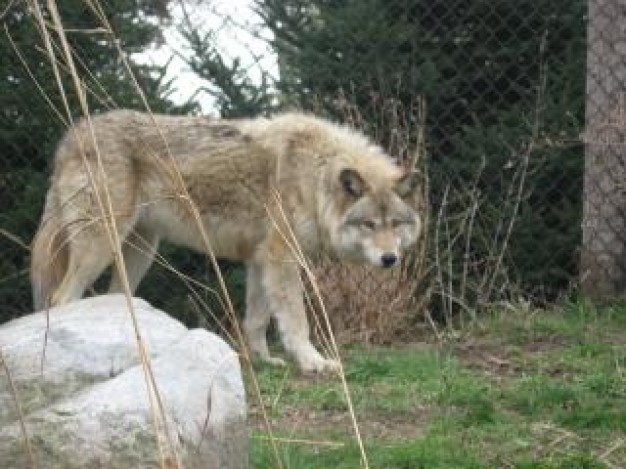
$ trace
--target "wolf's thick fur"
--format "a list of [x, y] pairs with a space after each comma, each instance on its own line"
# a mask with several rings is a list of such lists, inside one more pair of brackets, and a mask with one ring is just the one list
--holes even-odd
[[[276, 319], [285, 346], [303, 370], [321, 370], [337, 366], [334, 362], [323, 358], [311, 344], [299, 277], [299, 267], [287, 240], [291, 229], [305, 254], [323, 250], [338, 257], [366, 261], [386, 267], [399, 263], [400, 253], [416, 241], [421, 226], [418, 214], [402, 199], [412, 191], [415, 181], [378, 148], [357, 132], [314, 117], [296, 113], [280, 115], [275, 118], [225, 121], [199, 117], [152, 116], [122, 109], [94, 117], [90, 123], [84, 120], [68, 131], [57, 150], [55, 164], [43, 218], [32, 248], [32, 280], [35, 308], [42, 308], [78, 299], [113, 260], [110, 236], [111, 217], [103, 215], [98, 198], [106, 205], [105, 186], [108, 190], [118, 234], [123, 242], [123, 253], [130, 286], [134, 290], [150, 265], [160, 238], [201, 251], [207, 247], [180, 188], [182, 181], [199, 212], [215, 256], [247, 263], [247, 308], [244, 327], [251, 350], [267, 361], [279, 362], [270, 356], [266, 341], [266, 329], [272, 314]], [[114, 273], [110, 291], [121, 291], [120, 277]], [[105, 171], [98, 169], [98, 155]]]

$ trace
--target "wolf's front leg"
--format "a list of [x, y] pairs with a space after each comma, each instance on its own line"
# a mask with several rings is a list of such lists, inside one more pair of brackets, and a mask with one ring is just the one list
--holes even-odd
[[284, 366], [285, 362], [280, 358], [271, 356], [268, 348], [266, 335], [268, 326], [270, 321], [271, 311], [262, 284], [262, 271], [258, 264], [250, 262], [246, 264], [246, 312], [243, 324], [247, 342], [251, 353], [262, 360], [275, 365], [280, 365]]
[[335, 371], [339, 369], [338, 363], [334, 360], [324, 358], [315, 348], [312, 344], [309, 337], [309, 328], [304, 305], [303, 290], [299, 274], [299, 265], [291, 258], [279, 261], [272, 261], [261, 264], [261, 281], [271, 309], [276, 319], [285, 349], [294, 357], [303, 372], [314, 372]]

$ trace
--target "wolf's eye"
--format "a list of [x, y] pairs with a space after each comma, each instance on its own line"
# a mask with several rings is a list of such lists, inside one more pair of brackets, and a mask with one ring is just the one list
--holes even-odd
[[393, 228], [397, 228], [404, 224], [403, 220], [395, 219], [391, 221], [391, 224]]
[[370, 220], [364, 220], [362, 223], [362, 227], [365, 229], [370, 230], [374, 230], [376, 226], [374, 221]]

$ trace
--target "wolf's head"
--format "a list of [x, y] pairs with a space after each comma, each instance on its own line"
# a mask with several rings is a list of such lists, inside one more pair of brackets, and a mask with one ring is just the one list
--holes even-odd
[[421, 228], [421, 221], [417, 212], [407, 201], [411, 199], [417, 185], [417, 174], [410, 171], [402, 172], [398, 169], [396, 173], [374, 175], [371, 171], [361, 171], [355, 168], [344, 168], [339, 171], [335, 196], [343, 200], [339, 221], [335, 226], [331, 237], [335, 250], [339, 256], [356, 261], [365, 261], [379, 267], [392, 267], [399, 264], [403, 252], [417, 241]]

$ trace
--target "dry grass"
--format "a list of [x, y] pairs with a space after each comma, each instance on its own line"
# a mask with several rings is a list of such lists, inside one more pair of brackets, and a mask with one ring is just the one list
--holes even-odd
[[[106, 171], [100, 157], [90, 117], [91, 113], [86, 96], [90, 94], [106, 93], [103, 87], [99, 90], [89, 89], [85, 84], [84, 73], [93, 81], [96, 77], [81, 64], [66, 38], [63, 20], [59, 13], [55, 0], [48, 0], [45, 5], [29, 0], [29, 4], [44, 45], [45, 55], [55, 75], [58, 91], [63, 103], [63, 109], [53, 109], [65, 127], [70, 127], [74, 121], [75, 110], [70, 108], [70, 97], [76, 97], [80, 105], [80, 110], [91, 129], [92, 145], [96, 148], [98, 177], [106, 180]], [[161, 399], [158, 384], [152, 372], [149, 356], [134, 314], [125, 266], [113, 210], [108, 192], [94, 190], [101, 213], [96, 222], [106, 227], [111, 249], [115, 256], [115, 267], [118, 271], [124, 287], [129, 313], [132, 319], [151, 405], [154, 434], [159, 450], [160, 467], [165, 468], [181, 467], [181, 463]], [[267, 437], [274, 452], [274, 463], [276, 467], [283, 467], [274, 442], [271, 424], [266, 414], [258, 384], [230, 297], [211, 246], [211, 241], [204, 231], [197, 208], [186, 190], [179, 172], [171, 177], [177, 184], [177, 196], [188, 203], [189, 213], [196, 222], [202, 234], [209, 262], [213, 267], [217, 277], [225, 316], [229, 319], [235, 345], [251, 374], [252, 395], [258, 402]], [[317, 305], [317, 331], [331, 357], [340, 360], [338, 347], [330, 325], [330, 317], [321, 297], [334, 298], [336, 292], [324, 291], [317, 284], [316, 276], [291, 233], [284, 234], [301, 266], [311, 288], [312, 301]], [[398, 326], [404, 323], [399, 314], [406, 311], [414, 293], [413, 271], [406, 268], [394, 276], [392, 282], [371, 272], [369, 284], [373, 287], [377, 283], [382, 284], [388, 293], [386, 318], [395, 313]], [[129, 62], [98, 0], [87, 0], [86, 5], [100, 24], [99, 32], [116, 46], [120, 61], [124, 66], [146, 111], [151, 112], [140, 85], [134, 76]], [[360, 451], [360, 459], [363, 467], [368, 467], [367, 456], [360, 437], [359, 424], [356, 420], [346, 379], [342, 369], [339, 378], [349, 416]], [[374, 315], [374, 308], [370, 307], [366, 321], [379, 337], [387, 333], [383, 314]], [[365, 295], [373, 294], [373, 290], [366, 290], [354, 306], [355, 310], [365, 304]], [[71, 77], [71, 86], [63, 83], [62, 74]], [[173, 272], [184, 282], [190, 281], [183, 273]], [[19, 394], [13, 389], [14, 402], [19, 406]], [[28, 441], [28, 427], [24, 425], [24, 440]], [[96, 175], [89, 173], [91, 184], [95, 185]], [[421, 264], [412, 260], [412, 269]], [[48, 96], [44, 98], [51, 106], [52, 101]], [[90, 171], [85, 158], [85, 171]]]

